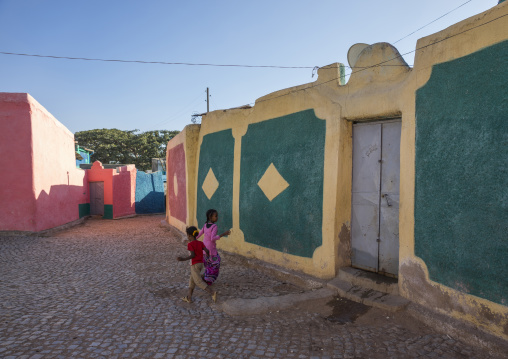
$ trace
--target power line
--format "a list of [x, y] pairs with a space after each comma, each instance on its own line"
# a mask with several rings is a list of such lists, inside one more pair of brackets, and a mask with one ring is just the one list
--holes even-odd
[[[431, 24], [451, 13], [456, 10], [474, 0], [469, 0], [464, 3], [444, 14], [432, 21], [407, 35], [392, 43], [392, 45], [393, 45], [408, 37], [412, 35]], [[385, 66], [405, 66], [403, 65], [382, 65]], [[344, 67], [352, 69], [349, 65]], [[412, 64], [408, 66], [412, 67]]]
[[[77, 57], [59, 56], [51, 55], [31, 54], [7, 52], [0, 52], [0, 54], [8, 55], [21, 56], [45, 58], [60, 59], [74, 60], [91, 61], [112, 62], [129, 63], [150, 64], [175, 65], [194, 66], [230, 67], [251, 68], [267, 68], [290, 69], [313, 69], [316, 67], [304, 66], [289, 66], [267, 65], [253, 65], [231, 64], [221, 64], [199, 63], [175, 62], [152, 61], [136, 60], [110, 59]], [[394, 42], [392, 43], [394, 44], [410, 36], [429, 25], [442, 18], [465, 5], [474, 0], [469, 0], [464, 3], [444, 14], [427, 24]], [[385, 65], [388, 66], [402, 66], [400, 65]], [[346, 66], [348, 68], [352, 67]]]
[[[177, 62], [147, 61], [139, 60], [104, 59], [98, 58], [69, 57], [63, 56], [32, 54], [5, 52], [0, 52], [0, 54], [9, 55], [34, 57], [59, 59], [91, 61], [112, 62], [150, 64], [175, 65], [198, 66], [229, 67], [252, 68], [268, 68], [291, 69], [306, 69], [325, 68], [328, 66], [321, 67], [299, 66], [256, 65], [226, 64], [195, 63]], [[407, 66], [405, 65], [385, 65], [385, 63], [415, 52], [422, 49], [436, 44], [469, 31], [485, 25], [504, 17], [508, 15], [508, 13], [487, 22], [447, 37], [416, 49], [397, 56], [391, 59], [380, 62], [380, 63], [365, 67], [355, 67], [356, 73], [375, 67], [386, 66]], [[339, 79], [338, 77], [327, 81], [296, 90], [268, 99], [257, 101], [262, 102], [274, 99], [297, 92], [313, 88]], [[394, 44], [404, 39], [445, 16], [474, 0], [469, 0], [464, 3], [434, 20], [400, 39], [394, 42]], [[161, 123], [166, 123], [174, 119], [175, 115], [170, 119], [161, 121]], [[349, 76], [354, 72], [350, 72], [344, 76]], [[352, 69], [349, 65], [344, 67]], [[183, 112], [178, 110], [178, 113]]]
[[214, 109], [216, 110], [219, 109], [214, 100], [212, 96], [210, 94], [210, 101], [213, 108]]
[[464, 3], [450, 11], [437, 18], [429, 23], [423, 26], [407, 35], [392, 43], [394, 44], [412, 35], [422, 29], [433, 23], [449, 14], [463, 6], [472, 1], [474, 0], [469, 0]]
[[[426, 45], [420, 47], [408, 52], [399, 55], [392, 58], [373, 65], [361, 68], [354, 73], [357, 73], [374, 67], [378, 67], [383, 64], [390, 61], [400, 58], [404, 56], [422, 49], [427, 48], [454, 37], [475, 29], [493, 22], [498, 20], [504, 17], [508, 16], [508, 14], [505, 14], [486, 22], [460, 32], [449, 36]], [[258, 103], [276, 99], [285, 96], [301, 91], [304, 91], [315, 87], [320, 86], [333, 81], [337, 81], [340, 77], [337, 77], [330, 80], [320, 83], [311, 85], [301, 89], [293, 90], [287, 93], [274, 97], [255, 102]], [[349, 72], [351, 73], [344, 75], [349, 76], [354, 72]]]
[[187, 111], [190, 108], [194, 106], [197, 101], [198, 100], [203, 96], [201, 92], [199, 95], [186, 105], [184, 106], [179, 110], [175, 112], [170, 116], [166, 119], [157, 122], [152, 126], [157, 127], [158, 127], [173, 121], [179, 118], [183, 112]]
[[[288, 66], [266, 65], [252, 65], [230, 64], [218, 64], [196, 63], [171, 62], [153, 61], [133, 60], [111, 59], [87, 58], [76, 57], [58, 56], [50, 55], [30, 54], [6, 52], [1, 52], [0, 50], [0, 54], [9, 55], [33, 57], [58, 59], [77, 60], [92, 61], [109, 62], [130, 63], [151, 64], [174, 65], [199, 66], [226, 67], [251, 68], [266, 68], [289, 69], [306, 69], [323, 68], [318, 66]], [[384, 65], [387, 66], [403, 66], [401, 65]], [[352, 68], [348, 66], [344, 67]]]
[[92, 61], [111, 62], [130, 63], [151, 64], [174, 65], [197, 66], [229, 67], [252, 68], [267, 68], [290, 69], [311, 69], [314, 67], [304, 66], [288, 66], [266, 65], [252, 65], [230, 64], [221, 64], [199, 63], [173, 62], [153, 61], [133, 60], [111, 59], [90, 58], [76, 57], [58, 56], [50, 55], [30, 54], [20, 53], [4, 52], [0, 52], [0, 54], [8, 55], [23, 56], [45, 58], [76, 60]]

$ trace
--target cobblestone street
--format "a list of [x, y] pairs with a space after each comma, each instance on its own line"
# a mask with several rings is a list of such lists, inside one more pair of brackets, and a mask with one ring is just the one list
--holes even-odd
[[43, 237], [0, 237], [0, 358], [297, 358], [493, 358], [489, 353], [469, 346], [447, 335], [439, 334], [403, 313], [392, 314], [335, 297], [300, 305], [288, 310], [247, 317], [230, 317], [221, 311], [221, 302], [231, 298], [251, 298], [277, 296], [309, 290], [275, 278], [242, 264], [243, 259], [224, 255], [219, 280], [214, 286], [219, 292], [218, 302], [214, 304], [205, 292], [196, 287], [193, 304], [184, 303], [180, 298], [186, 294], [189, 274], [189, 262], [176, 262], [176, 256], [188, 254], [177, 231], [159, 225], [164, 216], [144, 216], [120, 220], [89, 219], [84, 224]]

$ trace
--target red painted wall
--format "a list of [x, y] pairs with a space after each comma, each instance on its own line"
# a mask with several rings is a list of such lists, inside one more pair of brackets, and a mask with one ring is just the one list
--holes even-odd
[[95, 161], [90, 169], [86, 171], [87, 175], [88, 182], [104, 182], [104, 205], [113, 205], [113, 177], [116, 169], [104, 169], [100, 161]]
[[[171, 216], [185, 223], [187, 220], [187, 197], [186, 184], [185, 153], [183, 144], [179, 144], [168, 151], [167, 160], [167, 192], [169, 211]], [[176, 190], [175, 188], [175, 175], [176, 177]]]
[[119, 172], [113, 177], [113, 217], [116, 218], [135, 214], [135, 200], [136, 178], [136, 170], [134, 164], [118, 168]]
[[129, 165], [118, 168], [118, 173], [116, 169], [104, 169], [100, 161], [95, 161], [93, 164], [91, 169], [87, 170], [88, 175], [87, 182], [104, 182], [104, 205], [113, 205], [113, 218], [121, 217], [135, 214], [135, 200], [136, 178], [136, 169], [134, 165]]

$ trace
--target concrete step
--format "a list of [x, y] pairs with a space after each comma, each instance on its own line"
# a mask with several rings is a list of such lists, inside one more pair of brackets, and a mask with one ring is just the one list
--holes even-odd
[[337, 291], [340, 296], [358, 302], [392, 312], [395, 312], [404, 309], [409, 303], [409, 301], [397, 295], [390, 294], [356, 285], [337, 277], [327, 283], [328, 287]]
[[313, 300], [327, 298], [332, 299], [335, 293], [334, 290], [325, 287], [303, 293], [293, 294], [289, 294], [281, 296], [271, 297], [261, 297], [253, 299], [248, 299], [236, 298], [227, 300], [222, 303], [221, 307], [224, 312], [232, 316], [247, 315], [258, 315], [269, 312], [273, 312], [288, 309], [300, 303]]
[[351, 283], [353, 285], [389, 294], [395, 295], [399, 295], [398, 288], [398, 280], [394, 278], [384, 276], [379, 274], [373, 273], [350, 267], [344, 267], [339, 270], [338, 278], [347, 282]]

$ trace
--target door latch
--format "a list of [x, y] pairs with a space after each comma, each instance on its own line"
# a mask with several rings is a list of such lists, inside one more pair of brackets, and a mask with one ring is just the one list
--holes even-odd
[[389, 207], [392, 206], [392, 203], [390, 199], [388, 194], [384, 194], [383, 196], [386, 200], [387, 204]]

